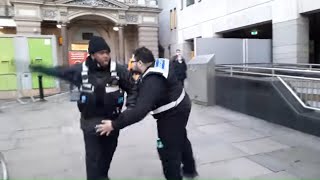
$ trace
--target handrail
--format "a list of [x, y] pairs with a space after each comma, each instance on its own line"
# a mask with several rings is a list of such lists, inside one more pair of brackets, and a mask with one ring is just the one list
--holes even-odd
[[[308, 69], [309, 70], [301, 69], [276, 68], [264, 67], [249, 66], [231, 65], [217, 65], [215, 69], [217, 73], [218, 72], [221, 72], [230, 74], [230, 76], [234, 76], [234, 74], [253, 75], [267, 77], [275, 77], [279, 79], [280, 81], [289, 91], [298, 101], [304, 108], [312, 110], [320, 111], [319, 105], [315, 106], [317, 107], [311, 107], [316, 105], [308, 105], [302, 100], [309, 101], [308, 98], [304, 99], [302, 98], [304, 97], [299, 98], [296, 91], [282, 78], [298, 79], [299, 80], [309, 81], [313, 81], [316, 83], [320, 82], [320, 71], [315, 71]], [[318, 98], [319, 94], [316, 95], [312, 94], [312, 97], [316, 96]], [[289, 74], [290, 72], [292, 73], [296, 73], [296, 74]], [[297, 74], [296, 76], [297, 73], [302, 73], [298, 75]], [[317, 77], [312, 77], [312, 76], [316, 76]], [[314, 102], [317, 103], [318, 101]], [[304, 94], [303, 91], [302, 94]], [[305, 77], [308, 76], [310, 77]]]
[[[320, 69], [320, 64], [316, 64], [300, 63], [237, 63], [235, 64], [220, 64], [223, 65], [246, 65], [244, 66], [253, 65], [264, 65], [279, 66], [295, 66], [297, 67], [302, 66], [306, 66], [311, 67], [309, 66], [313, 67], [311, 66], [319, 67]], [[221, 66], [219, 65], [218, 65], [216, 66]]]
[[248, 66], [232, 65], [217, 65], [218, 68], [215, 69], [226, 68], [231, 68], [235, 69], [233, 68], [249, 69], [266, 70], [280, 71], [297, 72], [311, 73], [318, 74], [320, 75], [320, 71], [306, 70], [297, 69], [281, 68], [276, 68], [264, 67]]
[[304, 108], [312, 110], [320, 111], [320, 108], [316, 108], [308, 106], [301, 100], [293, 89], [280, 77], [277, 77], [280, 81], [290, 92], [295, 98]]
[[272, 77], [276, 77], [276, 76], [280, 77], [284, 77], [298, 79], [313, 80], [320, 81], [320, 79], [318, 78], [313, 78], [301, 76], [300, 77], [298, 76], [285, 75], [275, 74], [262, 73], [250, 72], [240, 71], [232, 70], [228, 71], [230, 70], [225, 70], [221, 72], [229, 72], [232, 77], [233, 73], [246, 74], [255, 75], [259, 75]]

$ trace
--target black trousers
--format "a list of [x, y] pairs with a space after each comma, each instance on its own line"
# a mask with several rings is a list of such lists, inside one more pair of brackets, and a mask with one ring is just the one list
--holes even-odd
[[157, 148], [161, 162], [162, 162], [163, 172], [167, 180], [182, 180], [181, 169], [181, 165], [183, 165], [183, 170], [185, 173], [192, 174], [196, 172], [196, 167], [194, 158], [191, 144], [187, 136], [186, 126], [188, 121], [191, 107], [191, 104], [190, 107], [177, 109], [174, 110], [176, 115], [169, 117], [165, 119], [159, 119], [157, 122], [158, 132], [158, 136], [161, 141], [163, 146], [159, 146]]
[[90, 132], [83, 131], [84, 135], [85, 148], [86, 154], [86, 162], [87, 180], [102, 180], [109, 179], [108, 173], [113, 156], [117, 146], [118, 142], [119, 131], [114, 131], [108, 136], [100, 136], [94, 133]]

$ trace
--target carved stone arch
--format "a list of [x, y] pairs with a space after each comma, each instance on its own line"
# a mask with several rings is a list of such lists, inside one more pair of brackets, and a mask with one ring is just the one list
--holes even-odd
[[59, 0], [54, 3], [56, 4], [73, 5], [77, 5], [84, 6], [82, 5], [90, 6], [94, 6], [107, 7], [123, 9], [128, 9], [129, 7], [130, 6], [122, 2], [120, 2], [116, 0]]
[[108, 14], [100, 12], [96, 12], [94, 13], [86, 11], [79, 11], [81, 12], [76, 12], [69, 15], [68, 14], [67, 20], [68, 18], [68, 22], [69, 22], [74, 19], [78, 17], [89, 15], [92, 15], [104, 17], [113, 22], [116, 24], [118, 23], [118, 19], [117, 19], [110, 14]]

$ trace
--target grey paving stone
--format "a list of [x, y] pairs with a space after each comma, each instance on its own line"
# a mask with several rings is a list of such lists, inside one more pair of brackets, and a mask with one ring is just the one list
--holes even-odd
[[291, 163], [295, 163], [290, 161], [276, 158], [269, 154], [259, 154], [257, 155], [256, 155], [248, 157], [247, 158], [269, 169], [275, 172], [285, 171], [289, 167]]
[[258, 139], [242, 142], [237, 143], [233, 143], [233, 147], [234, 146], [239, 149], [246, 153], [251, 155], [263, 153], [270, 152], [283, 149], [287, 149], [290, 148], [289, 146], [281, 144], [277, 142], [273, 141], [268, 138], [264, 138], [262, 139]]
[[234, 131], [241, 130], [241, 128], [234, 126], [228, 123], [221, 123], [223, 124], [206, 125], [202, 126], [198, 126], [197, 128], [198, 130], [207, 134], [216, 134], [221, 133]]
[[40, 137], [49, 136], [54, 136], [61, 133], [60, 129], [58, 128], [41, 128], [39, 129], [24, 130], [16, 131], [11, 137], [11, 138], [16, 139], [24, 139]]
[[11, 139], [12, 133], [13, 132], [7, 132], [5, 133], [0, 133], [0, 140], [7, 140]]
[[56, 135], [40, 137], [37, 137], [25, 139], [19, 139], [18, 144], [17, 142], [17, 147], [20, 148], [35, 147], [40, 146], [44, 146], [57, 145], [64, 144], [66, 143], [65, 139], [66, 140], [65, 136], [62, 134], [56, 134]]
[[6, 151], [11, 150], [16, 148], [16, 145], [17, 141], [15, 140], [0, 140], [0, 151]]
[[273, 140], [289, 146], [296, 147], [304, 147], [309, 148], [316, 149], [320, 150], [320, 138], [315, 136], [309, 135], [298, 131], [293, 133], [288, 133], [280, 135], [275, 135], [269, 138]]
[[0, 117], [1, 126], [0, 127], [0, 133], [3, 134], [10, 133], [15, 131], [22, 130], [23, 128], [23, 127], [18, 121], [11, 117], [5, 116], [7, 117]]
[[[217, 106], [213, 107], [206, 107], [193, 105], [189, 123], [187, 127], [189, 139], [192, 143], [200, 174], [200, 178], [215, 178], [232, 179], [260, 177], [271, 178], [291, 177], [290, 175], [301, 178], [317, 178], [320, 167], [318, 137], [309, 136], [287, 128], [269, 123], [259, 119], [228, 110]], [[67, 97], [60, 99], [29, 105], [4, 110], [0, 116], [0, 140], [18, 140], [15, 148], [3, 152], [8, 162], [10, 177], [14, 179], [85, 179], [85, 157], [83, 137], [79, 122], [79, 113], [75, 103], [69, 102]], [[164, 179], [161, 166], [156, 147], [157, 132], [156, 121], [151, 116], [147, 116], [143, 121], [121, 131], [118, 147], [111, 165], [110, 177], [114, 179]], [[241, 150], [233, 146], [233, 142], [238, 142], [246, 148]], [[263, 142], [256, 138], [270, 137], [269, 142]], [[266, 153], [250, 156], [248, 155], [266, 151]], [[294, 148], [283, 148], [283, 144]], [[8, 143], [2, 146], [8, 147]]]
[[294, 147], [296, 148], [285, 149], [273, 152], [258, 155], [247, 157], [250, 159], [276, 172], [287, 170], [289, 173], [289, 169], [292, 171], [296, 171], [291, 167], [296, 167], [301, 169], [299, 164], [303, 163], [304, 164], [311, 165], [311, 170], [313, 166], [314, 167], [319, 167], [320, 163], [319, 151], [318, 150], [299, 147]]
[[220, 133], [215, 135], [215, 137], [219, 138], [226, 142], [230, 142], [232, 143], [246, 141], [252, 140], [259, 139], [266, 137], [268, 137], [268, 136], [262, 133], [260, 133], [256, 131], [248, 129], [240, 129], [240, 130], [224, 132], [225, 133]]
[[200, 179], [220, 179], [218, 178], [227, 179], [241, 179], [250, 178], [258, 176], [260, 176], [272, 173], [273, 172], [256, 163], [245, 158], [239, 158], [241, 159], [236, 159], [228, 161], [225, 161], [211, 164], [201, 165], [199, 169]]
[[199, 164], [212, 163], [214, 162], [228, 160], [246, 156], [249, 155], [230, 145], [226, 144], [217, 144], [219, 145], [214, 145], [205, 147], [201, 146], [195, 146], [194, 148], [194, 152], [195, 156], [197, 159]]
[[253, 178], [251, 178], [256, 180], [263, 179], [271, 179], [269, 180], [274, 179], [279, 179], [279, 180], [281, 179], [286, 180], [284, 179], [289, 180], [289, 179], [292, 180], [296, 180], [301, 179], [285, 171], [279, 171], [281, 172], [276, 172], [260, 176], [258, 176]]
[[302, 162], [298, 162], [289, 167], [286, 171], [302, 179], [320, 179], [319, 163]]

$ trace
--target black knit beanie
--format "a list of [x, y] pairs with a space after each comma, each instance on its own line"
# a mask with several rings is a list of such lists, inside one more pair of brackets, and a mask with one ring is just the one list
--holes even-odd
[[88, 50], [89, 54], [93, 54], [97, 52], [102, 50], [106, 50], [110, 53], [111, 52], [110, 48], [106, 42], [102, 37], [96, 36], [94, 36], [90, 39], [89, 44]]

